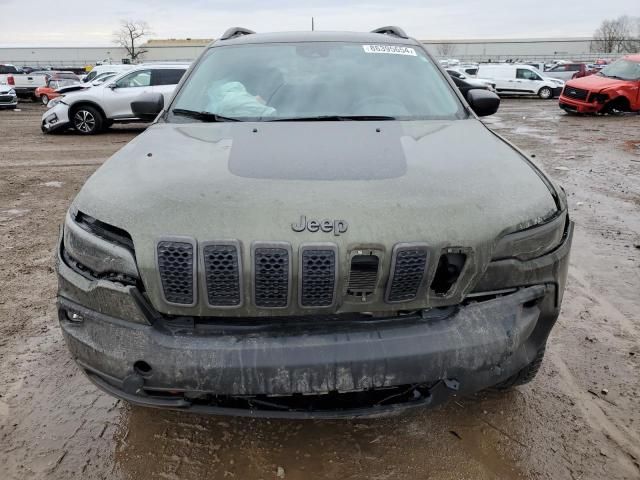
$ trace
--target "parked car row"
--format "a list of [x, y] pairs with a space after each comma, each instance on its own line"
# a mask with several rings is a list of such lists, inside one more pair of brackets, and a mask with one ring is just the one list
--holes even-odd
[[82, 80], [83, 83], [87, 83], [95, 81], [102, 75], [117, 74], [128, 71], [134, 68], [137, 65], [127, 64], [108, 64], [106, 65], [99, 65], [94, 67]]
[[544, 99], [550, 99], [559, 96], [564, 85], [563, 79], [554, 77], [542, 72], [538, 67], [543, 68], [543, 64], [507, 63], [499, 63], [463, 64], [454, 59], [440, 61], [441, 66], [446, 69], [450, 76], [479, 87], [486, 86], [500, 95], [536, 95]]
[[561, 92], [564, 85], [563, 81], [555, 78], [551, 78], [544, 75], [538, 70], [526, 64], [512, 64], [506, 63], [502, 64], [490, 63], [485, 64], [480, 64], [478, 70], [478, 76], [489, 79], [495, 83], [495, 89], [498, 94], [507, 95], [536, 95], [543, 99], [550, 99], [558, 96]]
[[23, 98], [29, 98], [35, 101], [40, 101], [40, 96], [37, 89], [48, 87], [51, 80], [67, 80], [75, 82], [80, 82], [80, 77], [74, 73], [69, 71], [57, 71], [49, 70], [33, 71], [29, 73], [25, 73], [16, 66], [7, 64], [0, 64], [0, 84], [9, 85], [14, 89], [18, 97]]
[[455, 68], [447, 68], [446, 71], [452, 78], [464, 81], [464, 82], [470, 86], [483, 89], [487, 89], [491, 91], [495, 91], [495, 87], [496, 85], [493, 81], [488, 79], [476, 78], [468, 76], [466, 74]]

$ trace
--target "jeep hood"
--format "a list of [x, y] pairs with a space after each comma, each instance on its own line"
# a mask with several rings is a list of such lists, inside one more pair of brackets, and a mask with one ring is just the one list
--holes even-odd
[[[202, 315], [262, 315], [247, 302], [241, 309], [216, 311], [200, 302], [193, 307], [170, 306], [163, 301], [154, 256], [156, 240], [164, 236], [187, 236], [199, 241], [237, 239], [242, 247], [246, 272], [250, 272], [249, 249], [252, 241], [286, 241], [292, 245], [294, 267], [299, 246], [306, 242], [333, 242], [338, 248], [340, 277], [348, 270], [348, 253], [363, 247], [375, 247], [389, 255], [395, 243], [420, 241], [434, 248], [461, 247], [472, 249], [474, 279], [485, 269], [497, 238], [504, 233], [528, 227], [554, 215], [558, 210], [548, 182], [521, 154], [475, 119], [448, 121], [400, 122], [299, 122], [154, 124], [111, 158], [91, 176], [73, 203], [75, 209], [129, 232], [133, 240], [138, 267], [148, 295], [155, 308], [166, 313]], [[294, 232], [292, 227], [304, 214], [308, 219], [348, 221], [349, 229], [340, 235], [330, 232]], [[399, 308], [381, 303], [367, 306], [371, 311]], [[473, 284], [461, 285], [457, 301]], [[401, 307], [425, 307], [420, 300]], [[277, 314], [297, 313], [296, 306]], [[338, 302], [337, 311], [350, 309]]]

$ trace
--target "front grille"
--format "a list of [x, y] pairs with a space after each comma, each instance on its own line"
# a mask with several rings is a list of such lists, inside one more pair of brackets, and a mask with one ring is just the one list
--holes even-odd
[[379, 256], [372, 254], [367, 255], [359, 254], [352, 257], [347, 290], [348, 295], [358, 297], [365, 299], [369, 295], [373, 294], [377, 285], [379, 261]]
[[[245, 255], [238, 240], [209, 241], [198, 244], [188, 237], [163, 237], [156, 244], [157, 266], [164, 300], [169, 304], [192, 307], [198, 303], [198, 291], [202, 292], [202, 305], [219, 309], [241, 307], [247, 298], [255, 307], [267, 309], [286, 308], [293, 304], [303, 309], [334, 307], [344, 302], [362, 302], [383, 301], [390, 304], [415, 301], [428, 295], [447, 297], [454, 294], [467, 262], [467, 256], [473, 250], [462, 248], [449, 248], [438, 256], [434, 255], [425, 243], [399, 243], [392, 248], [390, 266], [385, 260], [385, 251], [379, 247], [353, 250], [349, 253], [344, 272], [338, 272], [342, 261], [337, 245], [330, 243], [302, 244], [293, 258], [291, 245], [286, 242], [253, 242], [250, 253], [246, 252], [249, 264], [242, 266]], [[428, 271], [438, 261], [435, 275], [429, 285], [426, 279]], [[296, 276], [291, 272], [295, 264]], [[339, 274], [345, 278], [339, 282]]]
[[394, 302], [410, 301], [416, 298], [419, 289], [425, 276], [426, 270], [428, 251], [426, 246], [419, 246], [399, 245], [394, 250], [394, 254], [392, 264], [391, 276], [387, 293], [387, 301]]
[[253, 253], [254, 265], [254, 276], [253, 280], [254, 292], [254, 301], [256, 306], [267, 308], [280, 308], [287, 307], [289, 303], [289, 293], [291, 268], [290, 261], [290, 246], [272, 244], [263, 246], [254, 245]]
[[203, 247], [203, 255], [208, 303], [210, 306], [223, 307], [228, 307], [239, 306], [241, 303], [241, 282], [239, 254], [239, 250], [237, 245], [229, 244], [208, 244]]
[[15, 101], [13, 96], [5, 95], [0, 95], [0, 103], [7, 103]]
[[333, 305], [334, 301], [336, 281], [336, 247], [306, 247], [302, 249], [300, 261], [301, 278], [300, 297], [300, 305], [304, 307], [327, 307]]
[[572, 98], [578, 100], [586, 100], [590, 91], [578, 88], [569, 86], [565, 86], [562, 94], [566, 97]]
[[168, 241], [160, 241], [157, 245], [157, 254], [159, 271], [165, 298], [169, 303], [184, 305], [195, 305], [194, 286], [195, 281], [194, 258], [194, 244], [186, 241]]

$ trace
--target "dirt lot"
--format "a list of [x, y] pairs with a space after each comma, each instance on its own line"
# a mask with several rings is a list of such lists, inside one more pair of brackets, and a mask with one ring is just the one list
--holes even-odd
[[64, 212], [87, 177], [110, 155], [139, 133], [141, 129], [117, 127], [107, 134], [91, 137], [70, 135], [43, 136], [38, 128], [42, 107], [26, 103], [20, 112], [0, 111], [0, 347], [0, 477], [6, 479], [39, 478], [55, 479], [232, 478], [275, 478], [281, 466], [287, 479], [326, 478], [414, 479], [419, 478], [552, 478], [557, 479], [640, 478], [640, 116], [608, 117], [570, 117], [560, 112], [555, 101], [507, 100], [487, 124], [531, 154], [567, 191], [576, 228], [568, 288], [558, 325], [553, 332], [541, 372], [533, 383], [506, 394], [485, 393], [399, 418], [344, 422], [274, 421], [208, 417], [130, 407], [96, 390], [75, 366], [66, 349], [55, 316], [56, 279], [52, 268], [54, 243]]

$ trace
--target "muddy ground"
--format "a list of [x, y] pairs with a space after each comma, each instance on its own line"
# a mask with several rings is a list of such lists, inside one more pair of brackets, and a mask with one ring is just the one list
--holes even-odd
[[558, 326], [553, 330], [542, 370], [533, 383], [505, 394], [485, 393], [399, 418], [363, 421], [276, 421], [211, 417], [130, 407], [96, 390], [75, 366], [64, 344], [55, 315], [56, 281], [52, 265], [58, 226], [72, 198], [89, 175], [114, 152], [140, 132], [140, 128], [120, 127], [91, 138], [70, 134], [44, 137], [38, 128], [43, 106], [25, 103], [20, 112], [0, 111], [0, 479], [93, 479], [276, 478], [279, 466], [287, 479], [330, 478], [352, 479], [485, 478], [624, 479], [640, 477], [640, 116], [608, 117], [570, 117], [559, 111], [556, 101], [504, 100], [499, 112], [485, 122], [529, 153], [552, 176], [566, 188], [576, 228], [568, 286]]

